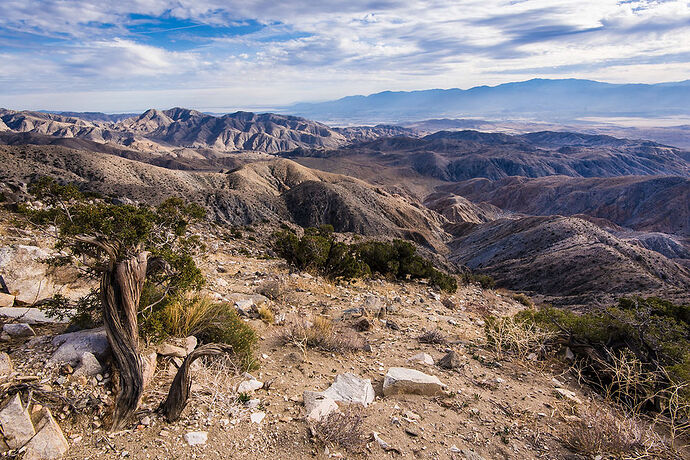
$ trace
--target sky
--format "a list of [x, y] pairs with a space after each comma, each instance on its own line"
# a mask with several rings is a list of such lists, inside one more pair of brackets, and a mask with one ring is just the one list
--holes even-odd
[[221, 112], [239, 109], [268, 109], [302, 101], [318, 101], [388, 90], [411, 90], [435, 88], [464, 88], [537, 78], [585, 78], [616, 83], [680, 81], [690, 79], [690, 1], [664, 0], [299, 0], [283, 1], [253, 0], [0, 0], [0, 107], [16, 109], [139, 112], [151, 107], [162, 109], [178, 106]]

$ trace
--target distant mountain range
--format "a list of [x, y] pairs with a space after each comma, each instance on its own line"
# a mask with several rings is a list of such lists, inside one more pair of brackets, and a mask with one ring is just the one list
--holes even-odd
[[317, 103], [300, 103], [284, 108], [285, 112], [327, 122], [340, 121], [399, 122], [445, 117], [482, 117], [504, 119], [530, 118], [555, 121], [576, 119], [582, 117], [654, 117], [690, 114], [690, 81], [654, 84], [612, 84], [588, 80], [572, 79], [553, 80], [543, 79], [533, 79], [528, 81], [508, 83], [492, 87], [480, 86], [465, 90], [459, 89], [435, 89], [404, 92], [385, 91], [367, 96], [349, 96], [333, 101]]

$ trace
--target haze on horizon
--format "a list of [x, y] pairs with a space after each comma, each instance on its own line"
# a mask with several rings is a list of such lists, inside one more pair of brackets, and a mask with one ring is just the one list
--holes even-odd
[[251, 2], [211, 0], [126, 0], [106, 3], [93, 0], [5, 0], [0, 3], [0, 106], [14, 109], [125, 112], [179, 106], [211, 111], [280, 106], [299, 101], [315, 101], [388, 90], [468, 87], [539, 78], [584, 78], [617, 83], [678, 81], [690, 79], [690, 3], [676, 0], [511, 0], [410, 1], [392, 0], [339, 0], [323, 4], [302, 0], [278, 4], [264, 0]]

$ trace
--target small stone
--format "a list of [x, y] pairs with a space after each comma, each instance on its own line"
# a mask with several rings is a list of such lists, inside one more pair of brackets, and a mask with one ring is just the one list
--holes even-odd
[[252, 423], [260, 424], [264, 419], [266, 415], [265, 412], [255, 412], [250, 415], [250, 419]]
[[532, 352], [533, 353], [528, 354], [527, 359], [528, 360], [532, 361], [536, 361], [538, 357], [537, 354]]
[[97, 358], [91, 353], [86, 352], [82, 354], [81, 361], [75, 370], [73, 374], [75, 376], [81, 376], [92, 377], [97, 376], [102, 373], [103, 370], [101, 365]]
[[304, 404], [308, 420], [318, 421], [332, 412], [339, 410], [337, 403], [334, 400], [320, 392], [305, 391], [303, 395]]
[[566, 347], [565, 354], [565, 358], [570, 361], [574, 361], [575, 360], [575, 356], [571, 349], [568, 347]]
[[461, 367], [460, 355], [454, 351], [450, 351], [445, 355], [438, 361], [438, 365], [443, 368], [448, 369], [453, 369]]
[[427, 365], [434, 365], [434, 361], [432, 356], [426, 353], [419, 353], [415, 355], [408, 359], [408, 361], [415, 362]]
[[192, 352], [197, 346], [198, 342], [196, 337], [194, 336], [190, 336], [186, 338], [185, 339], [185, 349], [187, 353], [188, 354]]
[[34, 331], [29, 324], [25, 323], [8, 323], [3, 326], [3, 332], [7, 334], [13, 338], [19, 338], [32, 337], [36, 335]]
[[151, 424], [151, 418], [148, 416], [144, 416], [140, 421], [140, 423], [144, 426], [150, 426]]
[[375, 394], [370, 379], [360, 379], [355, 374], [349, 373], [337, 375], [333, 384], [322, 393], [337, 402], [352, 403], [357, 403], [367, 407], [370, 403], [374, 401]]
[[143, 365], [143, 384], [144, 388], [147, 388], [153, 380], [157, 366], [157, 352], [152, 352], [142, 357]]
[[[208, 432], [204, 431], [199, 431], [195, 432], [189, 432], [184, 435], [185, 440], [190, 446], [203, 445], [207, 443], [208, 437]], [[161, 434], [162, 436], [162, 431]]]
[[239, 393], [251, 393], [263, 387], [263, 382], [257, 380], [252, 378], [252, 379], [241, 382], [237, 387], [236, 392]]
[[436, 395], [446, 388], [446, 385], [441, 382], [437, 377], [425, 374], [419, 371], [412, 369], [395, 367], [389, 369], [384, 379], [383, 388], [384, 395], [405, 394]]
[[358, 331], [362, 332], [371, 330], [372, 328], [372, 323], [366, 318], [363, 317], [354, 323], [353, 328]]

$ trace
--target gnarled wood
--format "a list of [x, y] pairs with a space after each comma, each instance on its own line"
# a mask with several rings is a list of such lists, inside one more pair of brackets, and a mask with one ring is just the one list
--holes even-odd
[[142, 252], [126, 260], [112, 262], [101, 278], [101, 296], [105, 328], [119, 374], [119, 391], [116, 398], [111, 430], [115, 431], [123, 429], [137, 408], [143, 391], [143, 365], [139, 350], [139, 339], [137, 313], [142, 289], [146, 278], [148, 252]]
[[232, 351], [232, 346], [221, 344], [206, 344], [192, 351], [185, 359], [178, 371], [170, 388], [166, 401], [162, 403], [159, 409], [163, 412], [168, 422], [173, 422], [178, 420], [188, 401], [191, 385], [191, 378], [190, 367], [195, 360], [203, 356], [212, 356]]

